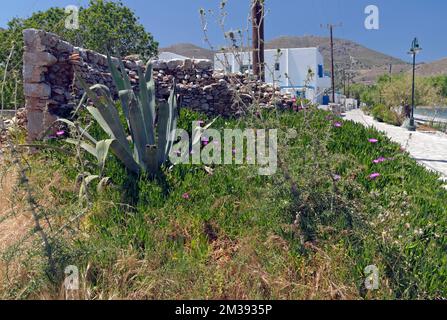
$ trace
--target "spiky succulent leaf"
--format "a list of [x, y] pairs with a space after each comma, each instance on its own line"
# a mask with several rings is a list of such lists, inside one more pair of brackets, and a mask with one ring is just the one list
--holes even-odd
[[143, 119], [143, 123], [145, 124], [145, 130], [147, 138], [148, 143], [152, 145], [155, 144], [155, 132], [154, 128], [155, 124], [155, 100], [152, 99], [154, 96], [153, 88], [148, 88], [147, 84], [144, 80], [145, 78], [141, 68], [138, 68], [139, 80], [140, 96], [140, 100]]
[[[126, 138], [124, 145], [121, 141], [116, 140], [111, 144], [111, 148], [113, 152], [127, 168], [131, 171], [135, 173], [139, 173], [140, 169], [137, 163], [134, 159], [130, 150], [129, 145]], [[91, 107], [86, 108], [92, 115], [104, 131], [112, 138], [116, 137], [115, 136], [109, 124], [103, 117], [97, 108]]]
[[159, 106], [158, 129], [158, 140], [157, 144], [158, 158], [158, 164], [161, 165], [166, 161], [167, 157], [167, 151], [169, 146], [168, 141], [172, 119], [172, 108], [168, 103], [164, 102]]
[[[87, 109], [98, 122], [100, 125], [112, 138], [117, 140], [122, 146], [126, 150], [130, 153], [130, 149], [127, 140], [127, 136], [123, 127], [118, 113], [111, 97], [109, 89], [102, 85], [95, 85], [89, 88], [83, 80], [79, 78], [79, 82], [96, 107], [88, 107]], [[97, 96], [96, 89], [101, 92], [102, 96]]]
[[113, 139], [106, 139], [108, 140], [103, 140], [98, 142], [96, 146], [96, 151], [98, 163], [100, 169], [101, 175], [104, 170], [106, 159], [108, 155], [110, 147], [115, 140]]
[[[128, 90], [126, 87], [125, 81], [117, 67], [113, 62], [112, 59], [108, 53], [107, 55], [108, 63], [115, 86], [118, 92], [119, 92], [123, 90]], [[127, 121], [128, 123], [129, 121], [129, 116], [128, 105], [124, 99], [126, 99], [120, 96], [122, 95], [119, 96], [120, 99], [123, 112]]]
[[168, 131], [166, 152], [166, 156], [165, 161], [166, 161], [172, 149], [173, 144], [175, 137], [175, 132], [177, 128], [178, 112], [178, 103], [177, 98], [176, 83], [174, 80], [173, 84], [173, 88], [170, 95], [168, 102], [170, 109], [171, 117]]
[[92, 155], [97, 158], [97, 154], [96, 147], [88, 143], [81, 140], [76, 140], [68, 138], [65, 141], [70, 144], [81, 147], [82, 149], [86, 151]]
[[159, 171], [158, 154], [157, 146], [153, 145], [147, 145], [146, 148], [146, 153], [147, 171], [151, 176], [155, 176], [158, 172]]
[[129, 119], [132, 132], [132, 137], [134, 145], [135, 150], [134, 154], [138, 157], [135, 159], [139, 165], [145, 169], [146, 167], [145, 161], [144, 161], [146, 153], [146, 146], [148, 143], [147, 136], [145, 130], [145, 126], [143, 117], [142, 112], [139, 106], [139, 102], [134, 95], [133, 91], [129, 90], [128, 92], [129, 110]]
[[128, 90], [132, 89], [132, 87], [130, 79], [126, 71], [126, 69], [122, 60], [118, 58], [119, 64], [121, 71], [122, 78], [124, 82], [124, 87], [127, 91]]

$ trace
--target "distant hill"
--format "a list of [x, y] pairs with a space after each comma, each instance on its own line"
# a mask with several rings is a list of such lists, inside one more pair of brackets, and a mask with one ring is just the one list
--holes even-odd
[[[398, 73], [407, 71], [410, 67], [407, 63], [400, 59], [384, 54], [361, 45], [349, 40], [334, 38], [334, 59], [337, 70], [341, 68], [353, 70], [356, 75], [354, 79], [355, 82], [368, 83], [374, 82], [379, 76], [385, 73], [389, 73], [390, 65], [392, 66], [392, 73]], [[326, 69], [330, 69], [330, 37], [308, 36], [283, 36], [266, 42], [266, 48], [273, 49], [279, 48], [312, 47], [319, 47], [322, 54], [324, 56]]]
[[[410, 69], [410, 65], [402, 60], [379, 52], [365, 47], [350, 40], [338, 39], [334, 39], [334, 55], [336, 68], [352, 69], [356, 72], [355, 82], [370, 83], [375, 81], [378, 76], [389, 72], [390, 65], [392, 65], [392, 72], [395, 73], [405, 72]], [[330, 67], [330, 39], [327, 37], [311, 36], [282, 36], [266, 42], [266, 49], [288, 48], [319, 47], [325, 59], [326, 70], [329, 71]], [[200, 58], [213, 59], [213, 51], [196, 46], [192, 44], [183, 43], [160, 49], [161, 52], [166, 51], [189, 57]]]
[[[394, 65], [405, 64], [405, 62], [401, 60], [370, 49], [349, 40], [339, 39], [334, 38], [334, 53], [335, 63], [338, 65], [350, 65], [350, 55], [354, 58], [355, 62], [353, 66], [357, 69], [370, 69], [376, 67], [393, 64]], [[325, 59], [326, 66], [329, 66], [330, 62], [330, 40], [328, 37], [308, 36], [283, 36], [266, 42], [266, 48], [272, 49], [281, 48], [319, 47]]]
[[445, 58], [440, 60], [429, 63], [421, 64], [417, 66], [416, 71], [418, 75], [425, 76], [447, 75], [447, 58]]
[[214, 58], [214, 54], [213, 51], [203, 48], [197, 46], [192, 44], [186, 43], [179, 43], [181, 44], [176, 44], [168, 47], [159, 49], [160, 52], [170, 52], [184, 56], [192, 58], [201, 59], [208, 59], [212, 60]]

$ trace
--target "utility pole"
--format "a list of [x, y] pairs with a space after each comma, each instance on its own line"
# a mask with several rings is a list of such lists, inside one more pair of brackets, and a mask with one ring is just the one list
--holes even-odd
[[332, 88], [332, 102], [335, 103], [335, 70], [334, 51], [333, 31], [333, 29], [336, 27], [342, 26], [342, 24], [335, 25], [331, 24], [328, 24], [327, 27], [330, 31], [330, 37], [331, 57], [331, 68]]
[[265, 69], [264, 46], [264, 29], [265, 5], [264, 0], [252, 0], [252, 17], [253, 33], [252, 37], [253, 45], [253, 74], [258, 77], [259, 80], [265, 82]]
[[346, 71], [347, 70], [343, 69], [343, 93], [346, 97]]

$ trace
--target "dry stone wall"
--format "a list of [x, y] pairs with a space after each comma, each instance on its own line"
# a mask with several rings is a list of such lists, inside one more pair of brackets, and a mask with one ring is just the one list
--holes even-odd
[[[35, 140], [41, 138], [42, 133], [59, 117], [68, 118], [84, 93], [75, 77], [80, 76], [90, 85], [99, 83], [108, 86], [116, 97], [116, 90], [108, 67], [106, 56], [89, 50], [76, 47], [64, 41], [54, 34], [34, 29], [28, 29], [24, 31], [25, 44], [23, 73], [24, 81], [24, 92], [26, 100], [27, 127], [29, 140]], [[239, 74], [227, 76], [221, 71], [213, 71], [213, 63], [209, 60], [179, 60], [163, 61], [154, 61], [154, 77], [156, 85], [156, 95], [159, 100], [166, 99], [175, 80], [180, 100], [181, 107], [187, 108], [213, 115], [220, 115], [226, 117], [236, 117], [244, 113], [246, 109], [254, 100], [265, 106], [275, 105], [283, 108], [290, 107], [293, 103], [290, 97], [282, 95], [276, 87], [255, 80], [246, 75]], [[129, 57], [123, 61], [132, 83], [137, 89], [139, 67], [144, 68], [144, 64], [133, 57]], [[113, 57], [113, 62], [118, 64], [118, 60]]]

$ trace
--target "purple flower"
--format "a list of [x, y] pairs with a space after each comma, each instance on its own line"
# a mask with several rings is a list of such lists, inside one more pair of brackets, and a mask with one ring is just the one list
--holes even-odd
[[332, 176], [334, 181], [340, 181], [341, 180], [341, 176], [336, 174], [333, 174]]
[[237, 151], [236, 149], [232, 149], [232, 154], [235, 155]]
[[334, 127], [338, 128], [342, 127], [342, 123], [338, 122], [337, 121], [334, 125]]
[[378, 164], [382, 163], [388, 160], [389, 159], [387, 159], [383, 157], [379, 157], [378, 159], [373, 160], [373, 163]]
[[188, 200], [190, 199], [190, 197], [189, 193], [184, 193], [182, 196], [183, 199]]
[[62, 131], [57, 131], [56, 134], [56, 136], [60, 137], [65, 135], [65, 131], [61, 130]]
[[368, 140], [369, 142], [374, 144], [379, 142], [379, 140], [377, 139], [370, 139]]
[[381, 175], [378, 173], [374, 173], [372, 174], [368, 177], [372, 180], [374, 180], [380, 177]]

